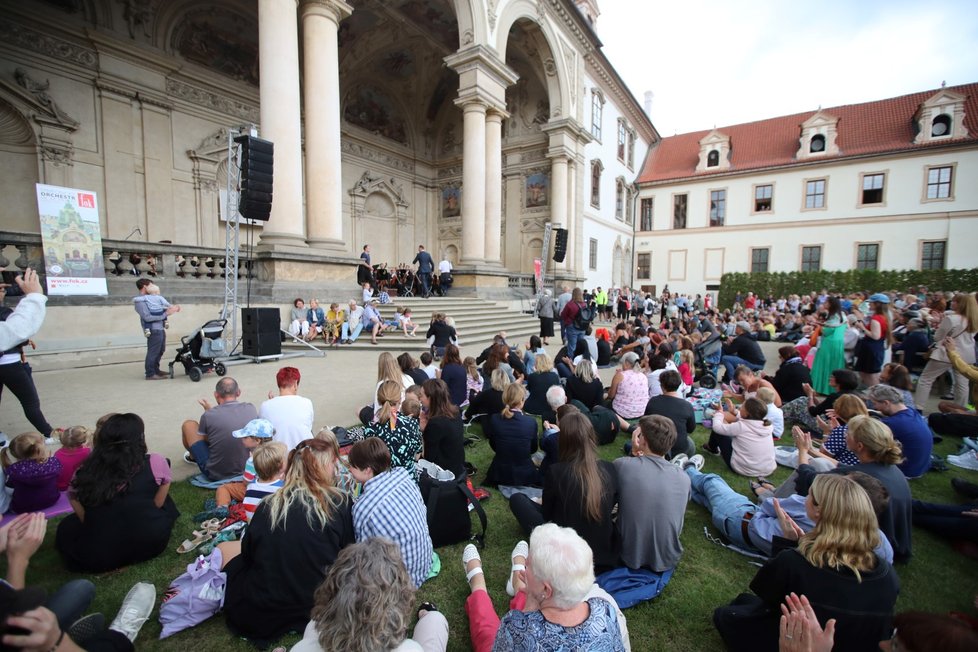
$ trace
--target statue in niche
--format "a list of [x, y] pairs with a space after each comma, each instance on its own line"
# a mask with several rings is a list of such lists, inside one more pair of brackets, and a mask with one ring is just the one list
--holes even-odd
[[62, 123], [74, 127], [78, 127], [79, 123], [62, 110], [47, 91], [50, 89], [50, 81], [46, 80], [42, 83], [37, 81], [30, 76], [24, 68], [17, 68], [14, 73], [17, 83], [30, 93], [47, 110]]
[[153, 11], [151, 4], [151, 0], [119, 0], [120, 3], [124, 5], [123, 14], [126, 21], [130, 37], [134, 39], [136, 32], [136, 27], [141, 25], [144, 36], [148, 38], [151, 36], [150, 29], [150, 23], [152, 19]]

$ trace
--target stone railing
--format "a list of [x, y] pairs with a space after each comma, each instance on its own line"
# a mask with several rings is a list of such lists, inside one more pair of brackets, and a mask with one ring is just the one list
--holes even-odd
[[[103, 255], [101, 260], [93, 261], [93, 266], [101, 266], [107, 279], [145, 276], [176, 281], [180, 279], [194, 280], [205, 279], [223, 279], [225, 274], [225, 251], [218, 249], [131, 241], [103, 240]], [[43, 274], [43, 254], [39, 235], [0, 232], [0, 270], [21, 272], [30, 265]], [[253, 260], [245, 261], [243, 252], [236, 272], [239, 279], [255, 278]]]
[[533, 275], [527, 274], [521, 275], [510, 275], [508, 278], [508, 287], [515, 289], [528, 289], [533, 292], [534, 286], [534, 279]]

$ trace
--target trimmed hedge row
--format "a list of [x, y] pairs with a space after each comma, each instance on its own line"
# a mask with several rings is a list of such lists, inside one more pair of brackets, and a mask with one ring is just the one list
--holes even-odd
[[776, 297], [794, 294], [802, 295], [825, 288], [830, 291], [846, 293], [860, 291], [874, 292], [892, 290], [902, 291], [922, 285], [932, 290], [973, 291], [978, 287], [978, 269], [923, 270], [865, 270], [798, 272], [729, 273], [722, 275], [717, 305], [722, 308], [731, 307], [738, 292], [745, 296], [748, 290], [763, 298], [770, 294]]

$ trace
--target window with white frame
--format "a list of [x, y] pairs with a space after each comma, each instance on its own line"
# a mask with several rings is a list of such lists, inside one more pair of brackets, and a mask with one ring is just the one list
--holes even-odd
[[767, 212], [772, 210], [773, 200], [773, 185], [769, 184], [755, 186], [754, 193], [754, 212]]
[[591, 198], [590, 202], [593, 208], [600, 208], [600, 187], [601, 175], [603, 167], [599, 159], [591, 162]]
[[687, 221], [688, 195], [684, 193], [680, 194], [674, 195], [673, 200], [673, 229], [685, 229]]
[[826, 183], [826, 179], [815, 179], [806, 181], [806, 186], [805, 209], [820, 209], [825, 207]]
[[751, 250], [751, 273], [760, 273], [769, 271], [769, 266], [770, 248], [755, 248]]
[[624, 163], [626, 154], [627, 134], [627, 128], [624, 120], [619, 118], [618, 123], [617, 146], [617, 158]]
[[596, 270], [597, 264], [598, 240], [592, 237], [589, 241], [589, 270]]
[[645, 231], [651, 231], [653, 227], [653, 212], [654, 202], [653, 198], [643, 198], [641, 201], [641, 215], [640, 230]]
[[884, 191], [885, 175], [882, 173], [874, 173], [870, 174], [864, 174], [862, 178], [861, 205], [881, 204], [884, 200]]
[[802, 246], [801, 267], [800, 271], [805, 272], [820, 271], [821, 267], [821, 256], [822, 248], [819, 244], [818, 246]]
[[714, 190], [710, 192], [710, 226], [723, 226], [725, 221], [726, 203], [726, 190]]
[[927, 199], [947, 199], [951, 197], [952, 181], [952, 166], [941, 166], [928, 168], [927, 179], [927, 190], [926, 195]]
[[624, 205], [625, 201], [624, 196], [625, 192], [624, 181], [620, 178], [616, 180], [616, 193], [615, 216], [617, 220], [623, 220], [624, 216]]
[[874, 243], [870, 244], [857, 244], [857, 257], [856, 266], [857, 270], [877, 270], [879, 267], [879, 244]]
[[602, 118], [604, 99], [601, 93], [596, 90], [592, 90], [592, 108], [591, 135], [596, 141], [601, 142], [602, 136]]
[[922, 243], [921, 252], [921, 270], [941, 270], [945, 268], [945, 257], [946, 241], [926, 241]]

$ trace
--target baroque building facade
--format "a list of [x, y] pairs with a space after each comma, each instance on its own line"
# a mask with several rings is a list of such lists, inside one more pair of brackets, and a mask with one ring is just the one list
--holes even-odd
[[978, 177], [978, 83], [930, 90], [861, 104], [841, 106], [663, 138], [651, 153], [639, 177], [635, 284], [661, 290], [665, 284], [673, 291], [700, 293], [717, 290], [724, 272], [790, 272], [818, 270], [972, 268], [978, 266], [978, 186], [972, 181]]
[[38, 233], [35, 182], [93, 190], [98, 194], [102, 235], [110, 248], [144, 243], [151, 259], [175, 256], [181, 246], [216, 252], [225, 246], [228, 129], [258, 127], [260, 136], [276, 144], [272, 218], [263, 225], [242, 225], [242, 242], [254, 243], [255, 278], [267, 296], [279, 298], [298, 287], [350, 288], [361, 246], [371, 244], [374, 262], [410, 263], [419, 244], [456, 266], [456, 286], [486, 296], [504, 297], [527, 285], [548, 224], [569, 229], [568, 255], [563, 263], [550, 263], [548, 277], [592, 285], [621, 284], [629, 273], [635, 208], [633, 178], [658, 134], [602, 51], [596, 28], [599, 7], [591, 0], [69, 0], [4, 0], [0, 6], [0, 148], [1, 236], [32, 256], [31, 237]]

